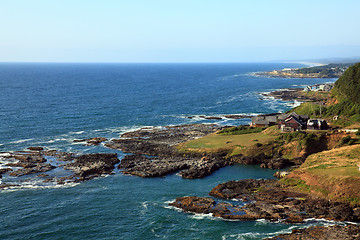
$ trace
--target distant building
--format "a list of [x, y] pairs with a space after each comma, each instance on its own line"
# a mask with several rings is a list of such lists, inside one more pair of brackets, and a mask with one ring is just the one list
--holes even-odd
[[311, 91], [311, 86], [307, 86], [302, 90], [307, 92], [310, 91]]
[[323, 130], [328, 129], [328, 125], [326, 121], [322, 119], [309, 119], [307, 122], [307, 129], [314, 130]]
[[310, 85], [305, 87], [305, 88], [302, 90], [307, 92], [310, 91], [322, 91], [327, 92], [331, 91], [332, 87], [333, 89], [333, 84], [329, 83], [327, 84], [314, 85], [310, 86]]

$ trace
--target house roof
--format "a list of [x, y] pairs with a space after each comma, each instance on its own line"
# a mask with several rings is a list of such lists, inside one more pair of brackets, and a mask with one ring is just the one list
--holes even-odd
[[277, 121], [277, 116], [255, 116], [257, 117], [252, 117], [252, 123], [255, 124], [263, 124], [276, 123]]
[[286, 122], [292, 120], [290, 119], [294, 119], [296, 122], [296, 124], [297, 122], [299, 126], [300, 126], [304, 125], [295, 117], [291, 115], [292, 116], [290, 116], [284, 120]]

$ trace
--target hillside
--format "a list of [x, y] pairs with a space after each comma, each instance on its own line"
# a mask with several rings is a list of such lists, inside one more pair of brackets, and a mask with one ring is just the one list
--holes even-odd
[[317, 153], [309, 156], [301, 166], [300, 168], [292, 171], [290, 175], [280, 181], [288, 185], [291, 185], [301, 190], [315, 193], [315, 194], [332, 199], [349, 202], [355, 204], [360, 204], [360, 170], [359, 168], [360, 162], [358, 157], [360, 153], [360, 145], [355, 145], [351, 146], [347, 146]]
[[295, 108], [289, 111], [308, 115], [314, 118], [324, 118], [331, 122], [335, 117], [334, 124], [342, 126], [359, 125], [360, 121], [360, 62], [347, 69], [341, 77], [335, 82], [334, 87], [331, 92], [327, 97], [324, 96], [323, 100], [316, 102], [306, 102]]
[[360, 104], [360, 63], [358, 63], [353, 66], [349, 67], [344, 73], [335, 83], [334, 87], [332, 91], [333, 96], [339, 101], [341, 102], [346, 101], [350, 101], [357, 104]]

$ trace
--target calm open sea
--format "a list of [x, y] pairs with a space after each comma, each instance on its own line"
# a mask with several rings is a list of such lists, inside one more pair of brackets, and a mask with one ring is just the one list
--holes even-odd
[[[252, 75], [253, 72], [303, 66], [299, 64], [280, 63], [218, 64], [84, 64], [0, 63], [0, 151], [23, 150], [30, 146], [37, 146], [79, 153], [102, 152], [118, 152], [120, 160], [124, 153], [99, 146], [86, 147], [72, 142], [76, 139], [94, 137], [118, 138], [121, 133], [145, 126], [157, 126], [205, 122], [225, 125], [246, 124], [250, 119], [233, 120], [229, 119], [215, 120], [205, 120], [197, 116], [222, 116], [228, 114], [254, 114], [286, 111], [298, 103], [264, 98], [258, 93], [331, 81], [335, 79], [289, 79], [258, 77]], [[34, 178], [20, 189], [4, 190], [0, 192], [0, 239], [207, 239], [261, 239], [307, 225], [328, 223], [310, 220], [306, 225], [293, 225], [260, 221], [227, 221], [204, 215], [187, 214], [168, 207], [166, 203], [178, 197], [189, 195], [206, 196], [210, 190], [218, 184], [226, 181], [248, 178], [272, 178], [273, 170], [262, 169], [257, 166], [236, 165], [224, 168], [204, 179], [184, 180], [175, 174], [162, 178], [146, 179], [123, 175], [116, 170], [116, 174], [75, 185], [61, 186], [39, 186]]]

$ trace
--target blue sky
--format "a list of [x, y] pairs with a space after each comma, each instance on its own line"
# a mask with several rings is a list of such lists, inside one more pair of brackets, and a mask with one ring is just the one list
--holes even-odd
[[360, 57], [360, 33], [359, 29], [360, 19], [360, 1], [356, 0], [306, 0], [300, 1], [268, 0], [115, 0], [0, 0], [0, 62], [157, 62], [254, 62], [284, 60], [305, 60], [335, 57]]

